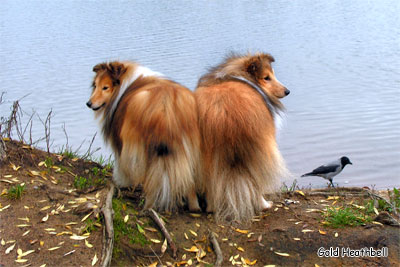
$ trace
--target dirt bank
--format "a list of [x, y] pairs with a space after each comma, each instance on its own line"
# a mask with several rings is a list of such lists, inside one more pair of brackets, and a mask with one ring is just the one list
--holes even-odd
[[[113, 199], [115, 240], [112, 265], [116, 266], [149, 265], [214, 265], [216, 256], [209, 237], [209, 231], [214, 232], [223, 256], [222, 266], [240, 265], [313, 266], [398, 266], [400, 262], [400, 235], [398, 227], [386, 225], [384, 221], [376, 222], [374, 217], [386, 207], [372, 204], [377, 202], [361, 189], [324, 190], [318, 193], [309, 191], [286, 192], [273, 197], [275, 207], [252, 219], [252, 223], [247, 225], [227, 224], [216, 224], [211, 214], [192, 214], [184, 210], [171, 214], [161, 214], [166, 227], [177, 247], [177, 258], [173, 259], [170, 245], [165, 248], [164, 236], [148, 214], [140, 210], [144, 202], [140, 189], [122, 191]], [[102, 257], [103, 235], [103, 220], [100, 211], [106, 196], [111, 170], [95, 163], [65, 155], [49, 154], [17, 142], [6, 140], [7, 157], [0, 165], [0, 266], [85, 266], [100, 265]], [[316, 252], [322, 247], [360, 249], [365, 247], [377, 249], [387, 248], [388, 255], [384, 257], [319, 257]], [[341, 211], [354, 214], [354, 226], [343, 226], [348, 217], [341, 221]]]

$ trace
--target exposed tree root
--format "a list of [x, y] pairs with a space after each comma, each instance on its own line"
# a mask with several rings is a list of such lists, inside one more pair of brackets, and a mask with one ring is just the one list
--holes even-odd
[[103, 229], [103, 246], [102, 253], [101, 266], [106, 267], [110, 266], [111, 262], [114, 242], [113, 214], [114, 216], [112, 205], [112, 201], [115, 190], [115, 185], [111, 181], [110, 188], [107, 194], [105, 202], [101, 210], [102, 215], [103, 213], [105, 225]]
[[208, 228], [209, 234], [209, 238], [211, 243], [212, 243], [214, 251], [216, 255], [215, 267], [216, 266], [221, 266], [221, 265], [223, 261], [223, 257], [222, 252], [221, 250], [218, 242], [214, 232], [213, 232], [209, 229]]
[[173, 258], [176, 259], [177, 257], [177, 248], [171, 237], [164, 224], [161, 220], [157, 213], [153, 209], [149, 209], [148, 211], [150, 216], [160, 229], [167, 241], [171, 249], [173, 254]]

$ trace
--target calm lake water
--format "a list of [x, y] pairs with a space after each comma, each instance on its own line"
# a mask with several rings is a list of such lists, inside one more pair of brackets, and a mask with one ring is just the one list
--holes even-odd
[[[271, 53], [275, 58], [275, 71], [279, 79], [292, 91], [283, 101], [287, 109], [286, 118], [278, 137], [280, 148], [289, 168], [302, 186], [325, 187], [326, 181], [318, 177], [298, 178], [303, 173], [346, 154], [355, 165], [349, 165], [335, 180], [341, 186], [372, 186], [386, 188], [400, 185], [400, 0], [354, 1], [198, 1], [164, 1], [28, 1], [2, 0], [0, 8], [0, 92], [5, 91], [5, 101], [0, 107], [1, 116], [8, 116], [12, 101], [28, 95], [19, 102], [26, 113], [23, 118], [25, 122], [34, 109], [43, 119], [52, 108], [51, 135], [55, 152], [67, 142], [61, 126], [65, 123], [70, 145], [76, 148], [83, 142], [82, 153], [88, 146], [90, 140], [98, 128], [91, 111], [85, 105], [91, 92], [92, 66], [103, 61], [118, 59], [130, 59], [163, 73], [193, 90], [199, 77], [210, 67], [220, 62], [229, 51], [263, 51]], [[45, 134], [39, 119], [35, 117], [33, 135], [38, 138]], [[99, 153], [109, 154], [98, 135], [93, 146], [103, 148]]]

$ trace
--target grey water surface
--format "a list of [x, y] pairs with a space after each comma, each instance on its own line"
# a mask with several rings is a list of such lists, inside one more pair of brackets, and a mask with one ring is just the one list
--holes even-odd
[[[85, 105], [91, 92], [92, 66], [103, 61], [114, 60], [135, 60], [193, 89], [199, 77], [210, 67], [220, 62], [229, 51], [248, 52], [262, 51], [271, 53], [277, 59], [274, 64], [276, 76], [292, 91], [290, 95], [282, 100], [287, 110], [283, 125], [278, 135], [279, 146], [294, 177], [285, 180], [289, 185], [295, 177], [301, 186], [326, 187], [326, 181], [317, 177], [298, 178], [302, 174], [346, 154], [353, 163], [334, 179], [341, 186], [374, 186], [378, 188], [391, 188], [400, 184], [400, 0], [276, 1], [100, 1], [30, 1], [2, 0], [0, 8], [0, 92], [5, 91], [5, 102], [0, 105], [1, 116], [8, 116], [12, 101], [27, 96], [19, 101], [24, 111], [23, 122], [34, 111], [44, 119], [51, 108], [54, 115], [51, 121], [51, 135], [55, 152], [67, 141], [61, 126], [65, 123], [69, 144], [76, 148], [83, 142], [81, 151], [84, 152], [98, 127], [92, 112]], [[44, 135], [44, 129], [36, 115], [32, 132], [36, 139]], [[109, 154], [99, 134], [92, 147], [102, 147], [98, 154]]]

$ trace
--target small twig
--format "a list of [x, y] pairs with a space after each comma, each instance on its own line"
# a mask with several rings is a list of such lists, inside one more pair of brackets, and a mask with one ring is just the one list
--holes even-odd
[[152, 249], [151, 245], [149, 245], [149, 247], [155, 256], [155, 258], [156, 256], [161, 266], [163, 266], [161, 259], [159, 257], [156, 252]]
[[173, 258], [177, 259], [177, 250], [176, 246], [171, 237], [157, 213], [152, 209], [149, 209], [149, 215], [154, 221], [157, 224], [164, 236], [166, 238], [169, 245], [172, 250], [173, 254]]
[[29, 125], [30, 127], [30, 132], [29, 141], [30, 141], [29, 145], [32, 145], [32, 121], [33, 117], [35, 114], [36, 113], [32, 113], [25, 126], [25, 127], [22, 132], [22, 137], [24, 137], [27, 129], [28, 127]]
[[51, 191], [53, 191], [57, 193], [68, 195], [71, 195], [77, 197], [79, 196], [79, 194], [75, 192], [70, 192], [63, 190], [57, 188], [46, 184], [44, 184], [40, 185], [40, 188], [43, 189], [47, 189]]
[[87, 159], [91, 157], [94, 153], [100, 150], [100, 148], [98, 148], [93, 151], [91, 151], [91, 149], [97, 134], [97, 132], [96, 132], [93, 137], [89, 145], [89, 147], [85, 153], [82, 157], [82, 159]]
[[104, 217], [105, 224], [103, 236], [102, 262], [101, 266], [105, 267], [110, 266], [111, 262], [114, 242], [113, 214], [112, 201], [115, 190], [115, 185], [111, 182], [109, 191], [107, 194], [106, 199], [101, 211]]
[[45, 129], [45, 136], [47, 152], [49, 155], [50, 151], [50, 147], [51, 147], [50, 141], [51, 127], [51, 123], [52, 111], [51, 109], [47, 116], [44, 122], [38, 114], [38, 117], [39, 119], [43, 125]]
[[221, 265], [223, 261], [223, 257], [222, 252], [221, 250], [218, 242], [214, 232], [213, 232], [209, 229], [208, 228], [210, 242], [212, 243], [214, 251], [216, 255], [215, 267], [216, 266], [221, 266]]

